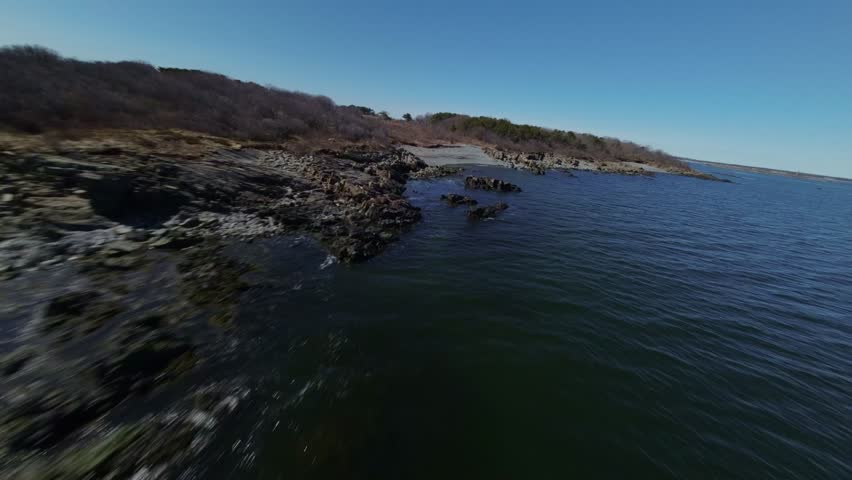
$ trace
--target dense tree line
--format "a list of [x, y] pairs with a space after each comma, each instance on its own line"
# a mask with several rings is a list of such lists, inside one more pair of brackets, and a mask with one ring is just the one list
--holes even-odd
[[350, 140], [384, 137], [384, 128], [380, 121], [364, 114], [360, 107], [338, 107], [330, 98], [283, 90], [231, 79], [222, 75], [194, 70], [159, 68], [140, 62], [85, 62], [61, 57], [53, 52], [39, 47], [17, 46], [0, 49], [0, 123], [18, 130], [33, 132], [50, 129], [106, 127], [125, 128], [178, 128], [225, 136], [263, 140], [280, 140], [294, 135], [325, 134], [332, 133]]
[[385, 112], [358, 105], [338, 106], [329, 98], [245, 82], [208, 72], [175, 68], [158, 68], [142, 62], [87, 62], [66, 58], [44, 48], [32, 46], [0, 47], [0, 126], [26, 132], [96, 128], [179, 128], [227, 137], [265, 141], [282, 141], [295, 137], [325, 139], [332, 137], [348, 141], [397, 142], [435, 142], [448, 141], [482, 143], [522, 152], [555, 152], [597, 160], [627, 160], [670, 165], [679, 162], [665, 153], [616, 139], [513, 123], [508, 120], [443, 112], [414, 118], [407, 113], [402, 120], [394, 120]]

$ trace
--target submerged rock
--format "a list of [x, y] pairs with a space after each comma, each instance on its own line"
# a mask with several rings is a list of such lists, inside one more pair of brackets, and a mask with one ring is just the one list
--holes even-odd
[[479, 220], [493, 218], [497, 216], [501, 212], [509, 208], [508, 204], [500, 202], [494, 205], [484, 206], [470, 209], [467, 215], [470, 220]]
[[465, 178], [465, 187], [471, 189], [478, 189], [502, 192], [521, 192], [521, 188], [518, 186], [508, 182], [494, 178], [488, 177], [483, 177], [469, 176]]
[[442, 195], [441, 200], [446, 202], [449, 206], [468, 205], [476, 205], [478, 202], [471, 197], [457, 194], [449, 193], [451, 194]]

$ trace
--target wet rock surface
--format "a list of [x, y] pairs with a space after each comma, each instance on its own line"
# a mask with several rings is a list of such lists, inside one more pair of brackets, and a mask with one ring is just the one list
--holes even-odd
[[63, 294], [50, 300], [40, 321], [42, 331], [46, 333], [56, 332], [58, 340], [65, 341], [94, 332], [110, 319], [120, 313], [123, 309], [120, 303], [115, 301], [104, 300], [102, 294], [93, 290], [87, 290]]
[[163, 328], [164, 320], [156, 315], [123, 324], [109, 342], [111, 347], [104, 359], [94, 366], [98, 382], [115, 395], [123, 397], [133, 393], [145, 392], [154, 387], [157, 383], [178, 375], [184, 370], [191, 368], [195, 361], [194, 348], [188, 339], [179, 336]]
[[[0, 295], [0, 313], [12, 336], [0, 352], [0, 478], [171, 478], [215, 430], [218, 419], [234, 408], [243, 385], [185, 385], [183, 400], [165, 400], [169, 385], [181, 382], [198, 366], [232, 350], [239, 297], [248, 286], [242, 278], [252, 268], [223, 253], [228, 245], [268, 236], [301, 235], [313, 237], [341, 262], [361, 262], [381, 252], [421, 216], [402, 194], [409, 177], [427, 166], [415, 156], [401, 149], [352, 146], [305, 155], [291, 153], [282, 145], [243, 146], [227, 139], [174, 131], [110, 133], [102, 137], [53, 141], [35, 136], [0, 135]], [[129, 410], [147, 412], [121, 420]]]
[[494, 178], [487, 177], [466, 176], [464, 184], [467, 189], [477, 189], [501, 192], [522, 192], [520, 187], [509, 182]]
[[469, 220], [482, 220], [494, 218], [503, 211], [509, 208], [508, 204], [501, 202], [493, 205], [471, 208], [467, 214]]
[[474, 198], [468, 196], [450, 193], [451, 194], [442, 195], [441, 200], [445, 202], [450, 206], [469, 205], [475, 205], [478, 203]]

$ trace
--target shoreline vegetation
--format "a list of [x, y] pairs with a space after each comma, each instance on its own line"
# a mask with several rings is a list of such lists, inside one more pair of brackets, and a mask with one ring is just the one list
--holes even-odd
[[374, 149], [400, 145], [429, 146], [448, 144], [466, 144], [477, 145], [518, 165], [534, 167], [532, 162], [552, 159], [603, 166], [625, 162], [652, 167], [675, 174], [688, 174], [693, 171], [686, 163], [664, 152], [619, 139], [513, 123], [509, 120], [444, 112], [397, 119], [363, 106], [339, 106], [327, 97], [288, 91], [233, 79], [217, 74], [195, 70], [157, 67], [141, 62], [86, 62], [63, 57], [47, 49], [33, 46], [11, 46], [0, 50], [0, 127], [13, 132], [79, 136], [96, 129], [177, 129], [248, 142], [286, 143], [288, 149], [296, 153], [310, 153], [324, 148], [333, 150], [352, 145], [368, 145]]
[[[250, 391], [239, 381], [179, 383], [235, 348], [243, 275], [253, 267], [225, 254], [228, 246], [272, 236], [301, 236], [317, 242], [340, 262], [358, 262], [376, 256], [422, 217], [404, 195], [407, 180], [462, 174], [461, 167], [428, 164], [403, 146], [435, 150], [464, 144], [499, 163], [543, 174], [549, 169], [577, 169], [633, 175], [651, 175], [662, 172], [718, 181], [665, 153], [615, 139], [514, 124], [506, 120], [442, 113], [398, 120], [364, 107], [335, 105], [329, 98], [279, 90], [200, 71], [155, 67], [139, 62], [80, 62], [37, 47], [0, 48], [0, 309], [12, 335], [0, 345], [0, 476], [15, 478], [156, 478], [177, 476], [214, 435], [224, 416], [235, 410]], [[468, 178], [468, 187], [520, 193], [520, 187], [495, 179]], [[508, 204], [470, 208], [470, 218], [493, 218]], [[177, 383], [183, 394], [163, 393]], [[446, 201], [470, 204], [463, 196]]]

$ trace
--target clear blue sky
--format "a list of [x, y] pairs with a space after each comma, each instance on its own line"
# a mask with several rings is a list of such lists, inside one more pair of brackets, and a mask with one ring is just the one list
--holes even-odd
[[852, 177], [852, 0], [828, 1], [547, 1], [481, 2], [443, 1], [393, 2], [345, 1], [76, 1], [0, 0], [0, 44], [39, 44], [80, 59], [141, 59], [156, 65], [204, 69], [283, 88], [327, 95], [342, 104], [357, 103], [395, 114], [449, 111], [505, 117], [514, 121], [625, 138], [689, 157]]

